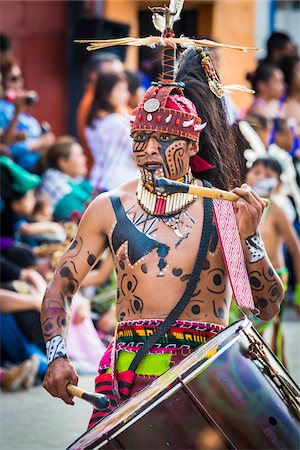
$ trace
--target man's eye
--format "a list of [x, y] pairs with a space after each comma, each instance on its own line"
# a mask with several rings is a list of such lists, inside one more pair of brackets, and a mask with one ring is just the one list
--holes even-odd
[[171, 136], [168, 134], [162, 134], [160, 138], [160, 140], [164, 142], [168, 142], [168, 141], [172, 140], [172, 136]]
[[133, 137], [134, 141], [143, 142], [146, 140], [146, 135], [142, 134], [139, 134], [131, 136]]

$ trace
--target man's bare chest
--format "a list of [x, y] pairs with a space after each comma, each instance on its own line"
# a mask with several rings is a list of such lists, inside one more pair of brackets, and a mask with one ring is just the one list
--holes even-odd
[[187, 266], [190, 267], [196, 256], [199, 246], [202, 230], [202, 216], [201, 211], [194, 209], [193, 211], [185, 210], [174, 216], [170, 217], [157, 217], [149, 215], [136, 204], [130, 205], [124, 207], [121, 201], [118, 197], [113, 197], [112, 204], [115, 215], [115, 220], [110, 231], [109, 238], [111, 247], [116, 259], [125, 258], [127, 264], [131, 267], [145, 261], [152, 266], [156, 265], [160, 272], [164, 271], [167, 265], [176, 260], [186, 261]]

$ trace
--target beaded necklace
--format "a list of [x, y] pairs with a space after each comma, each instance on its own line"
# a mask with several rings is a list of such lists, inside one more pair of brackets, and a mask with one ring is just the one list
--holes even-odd
[[[160, 216], [164, 217], [173, 216], [180, 213], [197, 199], [195, 195], [179, 193], [159, 193], [155, 191], [152, 184], [144, 180], [140, 179], [138, 183], [136, 195], [139, 204], [144, 211], [154, 216]], [[188, 182], [189, 178], [189, 174], [186, 174], [185, 176], [175, 181]], [[188, 184], [196, 184], [195, 179], [191, 179]]]

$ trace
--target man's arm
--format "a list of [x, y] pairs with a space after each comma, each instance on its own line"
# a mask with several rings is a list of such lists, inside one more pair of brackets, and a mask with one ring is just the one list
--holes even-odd
[[255, 306], [260, 312], [259, 318], [264, 321], [268, 321], [278, 313], [280, 308], [280, 304], [284, 296], [284, 292], [282, 283], [271, 263], [265, 251], [263, 243], [258, 230], [261, 218], [265, 205], [258, 195], [247, 185], [243, 184], [240, 188], [236, 188], [232, 191], [242, 197], [234, 204], [234, 208], [244, 253], [251, 288]]
[[106, 226], [107, 208], [110, 207], [108, 198], [106, 194], [95, 199], [84, 213], [75, 237], [63, 255], [52, 279], [46, 291], [42, 306], [41, 319], [42, 330], [46, 344], [48, 363], [48, 370], [44, 379], [43, 385], [53, 396], [62, 398], [66, 403], [73, 404], [72, 396], [68, 394], [66, 387], [68, 383], [77, 384], [78, 378], [73, 366], [69, 361], [66, 354], [66, 341], [71, 309], [71, 301], [88, 272], [94, 265], [108, 244], [107, 237], [105, 232]]

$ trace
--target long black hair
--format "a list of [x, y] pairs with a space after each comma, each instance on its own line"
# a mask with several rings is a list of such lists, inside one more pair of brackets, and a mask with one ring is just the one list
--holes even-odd
[[95, 85], [94, 97], [87, 117], [87, 125], [92, 126], [93, 120], [97, 117], [97, 113], [101, 110], [111, 113], [115, 112], [115, 107], [111, 104], [109, 99], [111, 93], [113, 89], [118, 83], [122, 82], [126, 82], [125, 76], [121, 74], [109, 73], [103, 73], [99, 74]]
[[199, 117], [208, 124], [201, 133], [198, 154], [216, 168], [209, 171], [193, 174], [198, 178], [205, 178], [215, 186], [222, 189], [230, 189], [240, 184], [240, 161], [233, 136], [233, 133], [226, 114], [226, 106], [223, 100], [216, 97], [211, 91], [208, 85], [207, 79], [201, 64], [201, 55], [195, 48], [189, 48], [182, 53], [177, 72], [176, 81], [185, 83], [185, 96], [195, 104]]

